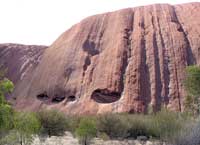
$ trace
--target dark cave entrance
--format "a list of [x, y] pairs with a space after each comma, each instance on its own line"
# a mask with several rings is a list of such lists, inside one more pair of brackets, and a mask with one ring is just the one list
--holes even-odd
[[97, 90], [93, 91], [91, 98], [92, 99], [96, 102], [99, 103], [111, 103], [115, 102], [119, 100], [121, 96], [121, 93], [113, 91], [111, 91], [107, 89], [95, 89]]
[[63, 101], [66, 97], [64, 96], [55, 95], [52, 99], [51, 102], [54, 103], [59, 103]]
[[67, 99], [67, 101], [72, 102], [76, 100], [76, 97], [72, 95], [73, 96], [69, 96]]
[[46, 92], [42, 93], [37, 95], [37, 99], [42, 100], [40, 101], [45, 101], [49, 99], [49, 97]]

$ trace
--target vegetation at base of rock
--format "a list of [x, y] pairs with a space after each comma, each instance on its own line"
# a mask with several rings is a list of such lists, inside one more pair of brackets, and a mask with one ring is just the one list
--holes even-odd
[[38, 115], [40, 121], [42, 126], [42, 134], [47, 134], [50, 138], [50, 136], [63, 135], [65, 131], [66, 131], [68, 127], [69, 129], [68, 124], [68, 120], [65, 114], [62, 113], [56, 110], [43, 110], [39, 112]]
[[200, 67], [196, 66], [188, 66], [186, 69], [186, 73], [185, 86], [189, 94], [193, 96], [199, 96], [200, 94]]
[[13, 119], [12, 121], [13, 113], [14, 113], [13, 110], [6, 100], [5, 97], [6, 94], [12, 92], [14, 87], [13, 83], [4, 76], [5, 74], [5, 70], [1, 70], [0, 73], [0, 139], [3, 133], [4, 135], [6, 131], [13, 127]]
[[96, 136], [97, 130], [96, 125], [96, 121], [94, 119], [90, 118], [84, 118], [82, 119], [81, 119], [79, 123], [78, 128], [76, 128], [75, 133], [76, 135], [79, 139], [81, 144], [86, 145], [88, 145], [89, 144], [91, 139]]
[[171, 144], [176, 145], [199, 145], [200, 143], [200, 120], [198, 119], [199, 120], [195, 121], [189, 123], [176, 134], [175, 134], [173, 138], [171, 138]]
[[[191, 130], [186, 131], [186, 126], [193, 127], [194, 124], [190, 124], [195, 120], [186, 114], [171, 112], [167, 110], [162, 110], [159, 112], [152, 115], [132, 114], [108, 114], [93, 116], [67, 116], [57, 111], [53, 110], [43, 110], [36, 115], [33, 113], [21, 113], [23, 114], [14, 113], [14, 119], [16, 123], [14, 123], [12, 128], [7, 132], [1, 140], [2, 143], [9, 142], [19, 142], [22, 140], [20, 138], [22, 133], [24, 135], [24, 139], [27, 144], [32, 142], [32, 138], [35, 134], [40, 135], [45, 133], [46, 135], [53, 136], [51, 135], [58, 136], [62, 135], [66, 131], [70, 131], [77, 136], [82, 144], [89, 144], [91, 139], [94, 137], [98, 137], [104, 139], [137, 139], [142, 137], [146, 139], [156, 139], [171, 143], [177, 142], [183, 138], [177, 138], [177, 135], [182, 136], [191, 135]], [[39, 128], [41, 123], [42, 129]], [[198, 132], [194, 132], [194, 137], [195, 135]], [[23, 124], [25, 124], [25, 128], [23, 128]], [[49, 135], [49, 128], [51, 132]], [[47, 122], [48, 126], [45, 126]], [[26, 117], [22, 117], [25, 115]], [[190, 138], [187, 139], [190, 140]]]
[[27, 145], [31, 144], [33, 139], [34, 135], [38, 134], [40, 130], [40, 123], [38, 119], [34, 113], [23, 112], [21, 113], [18, 112], [14, 114], [13, 119], [13, 127], [8, 130], [7, 129], [7, 133], [2, 135], [0, 139], [0, 144], [14, 144], [12, 145], [18, 144], [23, 145]]
[[187, 95], [185, 101], [185, 103], [184, 103], [186, 111], [187, 111], [193, 114], [194, 115], [196, 115], [200, 113], [200, 67], [196, 66], [188, 66], [186, 69], [186, 77], [184, 81], [184, 84], [187, 91]]
[[40, 122], [35, 113], [27, 112], [19, 112], [21, 113], [17, 112], [19, 113], [15, 113], [14, 120], [14, 131], [15, 129], [18, 135], [19, 139], [19, 140], [21, 144], [21, 145], [24, 144], [26, 145], [27, 144], [32, 140], [34, 134], [38, 134], [40, 130], [41, 126], [40, 127]]
[[167, 140], [171, 138], [179, 130], [187, 123], [187, 119], [189, 122], [189, 118], [185, 117], [185, 115], [178, 113], [171, 112], [166, 110], [163, 110], [153, 115], [149, 115], [129, 114], [111, 114], [103, 115], [99, 116], [97, 120], [98, 130], [100, 132], [106, 133], [110, 138], [117, 139], [133, 138], [135, 139], [139, 136], [145, 136], [148, 138], [154, 138], [158, 139]]
[[127, 133], [128, 133], [127, 131], [129, 126], [128, 122], [125, 121], [128, 121], [126, 117], [124, 115], [114, 114], [104, 114], [106, 115], [101, 115], [96, 118], [98, 118], [97, 125], [98, 130], [100, 133], [104, 133], [108, 135], [111, 139], [114, 138], [123, 138], [127, 137]]
[[0, 71], [0, 144], [4, 145], [7, 144], [11, 144], [16, 145], [14, 144], [26, 145], [30, 144], [34, 134], [38, 134], [38, 133], [40, 129], [40, 123], [36, 115], [36, 114], [29, 112], [17, 112], [13, 110], [13, 109], [5, 99], [5, 95], [12, 92], [14, 88], [14, 84], [4, 76], [4, 71]]
[[9, 129], [13, 127], [13, 115], [14, 113], [12, 108], [10, 108], [12, 107], [6, 104], [0, 104], [0, 135], [3, 131], [4, 132]]

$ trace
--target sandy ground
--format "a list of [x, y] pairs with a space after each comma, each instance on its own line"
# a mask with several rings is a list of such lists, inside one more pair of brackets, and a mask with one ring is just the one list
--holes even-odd
[[[74, 138], [72, 134], [68, 132], [65, 132], [67, 133], [63, 136], [58, 137], [54, 136], [50, 137], [51, 138], [47, 138], [39, 139], [37, 136], [34, 140], [32, 144], [33, 145], [80, 145], [77, 138]], [[92, 140], [90, 145], [165, 145], [160, 143], [155, 141], [155, 142], [150, 141], [144, 142], [136, 140], [125, 140], [121, 141], [115, 140], [104, 141], [101, 139], [96, 138]]]

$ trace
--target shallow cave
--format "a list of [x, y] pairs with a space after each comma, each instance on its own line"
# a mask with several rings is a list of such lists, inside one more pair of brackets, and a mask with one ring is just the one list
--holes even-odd
[[76, 100], [76, 97], [74, 96], [69, 96], [67, 99], [67, 101], [72, 102]]
[[46, 92], [42, 93], [37, 95], [37, 99], [42, 100], [40, 101], [45, 101], [49, 99], [49, 97]]
[[95, 102], [100, 103], [111, 103], [115, 102], [119, 100], [121, 96], [121, 93], [113, 91], [111, 91], [107, 89], [97, 89], [94, 91], [93, 92], [91, 96], [91, 100], [92, 98]]
[[66, 97], [64, 96], [54, 95], [56, 96], [52, 98], [51, 102], [55, 103], [59, 103], [63, 101]]

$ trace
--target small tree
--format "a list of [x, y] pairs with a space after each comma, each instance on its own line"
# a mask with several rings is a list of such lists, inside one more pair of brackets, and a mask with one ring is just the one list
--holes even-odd
[[12, 128], [13, 124], [12, 118], [14, 113], [13, 110], [10, 105], [4, 104], [0, 104], [0, 131], [1, 133], [5, 132], [4, 133], [8, 131], [8, 130]]
[[66, 130], [68, 125], [67, 122], [67, 117], [62, 113], [56, 110], [43, 110], [38, 113], [38, 116], [42, 126], [42, 131], [43, 133], [48, 135], [49, 137], [53, 135], [57, 136], [59, 135], [63, 135]]
[[186, 68], [186, 80], [185, 78], [184, 84], [188, 94], [186, 97], [185, 103], [186, 107], [187, 110], [188, 108], [189, 106], [189, 109], [194, 109], [195, 112], [199, 114], [200, 108], [200, 97], [199, 99], [200, 95], [200, 67], [196, 66], [190, 66]]
[[81, 143], [82, 144], [84, 145], [88, 145], [90, 140], [94, 137], [96, 136], [97, 129], [96, 128], [96, 124], [94, 120], [90, 118], [85, 118], [81, 119], [81, 120], [78, 127], [75, 131], [75, 133], [78, 137]]
[[20, 113], [16, 113], [14, 117], [14, 130], [18, 131], [17, 132], [16, 134], [18, 135], [19, 141], [21, 145], [26, 145], [31, 143], [32, 141], [33, 135], [38, 133], [40, 130], [40, 123], [37, 117], [34, 113], [27, 112], [24, 112]]
[[194, 104], [194, 97], [190, 95], [187, 95], [185, 98], [184, 105], [186, 113], [188, 113], [188, 115], [193, 115], [194, 116], [196, 112], [197, 109], [198, 111], [197, 105]]
[[3, 134], [5, 134], [8, 130], [12, 128], [12, 122], [13, 110], [6, 100], [5, 97], [5, 96], [7, 93], [11, 93], [13, 90], [14, 86], [12, 82], [6, 78], [4, 76], [4, 72], [2, 71], [0, 71], [0, 140], [3, 136]]
[[7, 78], [3, 78], [5, 79], [0, 80], [0, 104], [7, 104], [7, 101], [5, 99], [5, 94], [10, 93], [13, 91], [14, 87], [13, 83], [9, 80]]

